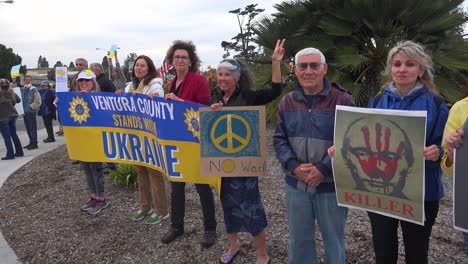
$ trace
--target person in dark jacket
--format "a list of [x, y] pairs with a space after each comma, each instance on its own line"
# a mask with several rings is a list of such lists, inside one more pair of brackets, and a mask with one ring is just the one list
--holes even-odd
[[[266, 250], [266, 233], [267, 221], [265, 211], [262, 203], [258, 185], [258, 177], [226, 177], [221, 179], [221, 201], [224, 214], [224, 219], [229, 246], [228, 250], [221, 255], [220, 263], [231, 263], [234, 258], [239, 255], [239, 248], [237, 243], [238, 237], [238, 233], [246, 231], [252, 235], [256, 247], [257, 261], [256, 263], [263, 264], [269, 263], [269, 257]], [[222, 106], [244, 106], [263, 105], [269, 103], [281, 94], [281, 76], [280, 65], [284, 55], [284, 46], [285, 39], [277, 41], [272, 57], [272, 88], [268, 89], [254, 90], [254, 83], [251, 72], [248, 68], [242, 61], [234, 59], [226, 59], [221, 61], [218, 66], [217, 73], [217, 77], [218, 85], [221, 90], [221, 94], [213, 99], [212, 109], [216, 110], [220, 110]]]
[[286, 172], [285, 180], [286, 184], [286, 202], [288, 217], [289, 236], [288, 245], [288, 263], [292, 264], [309, 263], [317, 263], [315, 232], [315, 222], [317, 221], [324, 244], [326, 263], [345, 264], [345, 249], [344, 230], [348, 209], [337, 205], [337, 203], [330, 158], [327, 155], [327, 149], [333, 144], [335, 111], [336, 105], [343, 105], [354, 106], [352, 96], [345, 90], [325, 77], [328, 68], [324, 55], [316, 48], [306, 48], [296, 54], [294, 71], [299, 83], [294, 90], [283, 97], [279, 103], [276, 127], [273, 137], [274, 145], [278, 159]]
[[8, 160], [13, 159], [17, 157], [25, 156], [24, 155], [20, 140], [16, 132], [16, 121], [18, 114], [14, 106], [17, 103], [21, 102], [21, 98], [10, 89], [10, 82], [6, 79], [0, 79], [0, 88], [1, 86], [0, 95], [0, 131], [4, 140], [7, 152], [5, 156], [0, 159], [3, 160]]
[[96, 76], [96, 80], [99, 85], [101, 92], [114, 92], [117, 90], [111, 80], [104, 74], [104, 69], [102, 65], [98, 63], [92, 63], [90, 66], [90, 70], [93, 71]]
[[41, 96], [42, 103], [37, 115], [42, 116], [43, 120], [47, 133], [48, 137], [42, 141], [45, 143], [55, 142], [53, 128], [53, 120], [56, 119], [56, 106], [54, 105], [55, 95], [55, 91], [51, 89], [48, 80], [41, 81], [41, 88], [39, 92]]

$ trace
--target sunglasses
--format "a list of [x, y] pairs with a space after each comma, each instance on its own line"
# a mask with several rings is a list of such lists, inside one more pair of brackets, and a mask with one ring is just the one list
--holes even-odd
[[323, 64], [324, 63], [316, 62], [313, 62], [309, 63], [301, 63], [297, 64], [297, 66], [300, 71], [304, 71], [309, 67], [313, 70], [319, 70]]
[[82, 82], [86, 81], [87, 82], [93, 80], [91, 79], [82, 79], [78, 80], [78, 82]]

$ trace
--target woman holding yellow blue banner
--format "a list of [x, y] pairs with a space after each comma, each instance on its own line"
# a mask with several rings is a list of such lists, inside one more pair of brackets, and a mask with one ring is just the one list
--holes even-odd
[[[148, 224], [156, 224], [169, 217], [168, 208], [168, 203], [167, 199], [164, 175], [160, 172], [143, 166], [134, 166], [138, 176], [138, 184], [140, 196], [140, 210], [132, 216], [132, 220], [137, 221], [145, 220], [143, 221]], [[132, 82], [124, 89], [134, 95], [139, 93], [148, 95], [151, 99], [156, 96], [160, 97], [164, 97], [164, 91], [162, 87], [162, 80], [153, 62], [148, 56], [141, 55], [136, 58], [132, 73]], [[121, 95], [124, 90], [117, 90], [115, 94]]]
[[[198, 74], [200, 60], [196, 51], [196, 46], [190, 41], [175, 40], [172, 45], [167, 51], [165, 60], [175, 67], [176, 77], [172, 79], [168, 87], [168, 94], [164, 95], [166, 100], [171, 100], [184, 101], [206, 105], [210, 103], [211, 97], [208, 82], [202, 75]], [[185, 182], [179, 182], [171, 181], [171, 227], [161, 239], [161, 243], [168, 244], [184, 233], [185, 201]], [[208, 184], [195, 184], [196, 190], [199, 196], [203, 213], [204, 229], [204, 235], [200, 245], [204, 248], [210, 248], [216, 241], [216, 224], [214, 197], [211, 188]]]
[[[223, 253], [220, 259], [220, 263], [231, 263], [235, 257], [239, 255], [240, 251], [237, 244], [238, 236], [238, 232], [242, 232], [246, 231], [252, 235], [256, 247], [257, 263], [269, 263], [270, 259], [266, 251], [266, 233], [267, 221], [258, 186], [258, 177], [227, 177], [222, 179], [221, 186], [221, 201], [224, 213], [224, 218], [229, 246], [226, 252]], [[284, 55], [284, 47], [285, 39], [277, 41], [272, 57], [272, 89], [253, 90], [254, 84], [251, 72], [242, 61], [234, 59], [226, 59], [221, 61], [218, 66], [217, 79], [221, 92], [219, 96], [213, 99], [212, 109], [219, 110], [224, 106], [250, 106], [267, 104], [276, 98], [281, 94], [281, 78], [280, 65]]]
[[[90, 193], [90, 197], [88, 200], [81, 208], [82, 211], [86, 211], [90, 215], [96, 215], [102, 210], [108, 207], [108, 203], [105, 198], [104, 191], [105, 181], [101, 162], [88, 162], [80, 161], [81, 166], [85, 172], [87, 180], [88, 188]], [[81, 92], [85, 93], [92, 92], [100, 92], [100, 88], [96, 80], [95, 74], [90, 70], [86, 70], [79, 73], [76, 80], [78, 82], [78, 86]], [[58, 102], [58, 99], [55, 100]]]

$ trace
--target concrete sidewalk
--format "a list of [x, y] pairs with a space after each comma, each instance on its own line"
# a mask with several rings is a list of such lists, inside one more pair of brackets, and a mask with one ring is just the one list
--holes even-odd
[[[32, 150], [24, 150], [24, 157], [18, 157], [12, 160], [0, 160], [0, 188], [8, 177], [20, 168], [36, 157], [42, 154], [52, 150], [59, 146], [64, 144], [64, 136], [55, 136], [56, 142], [48, 143], [43, 143], [43, 139], [47, 138], [47, 134], [45, 129], [39, 129], [38, 132], [38, 144], [39, 148]], [[15, 264], [20, 263], [15, 253], [8, 244], [0, 232], [0, 259], [2, 264]], [[21, 131], [17, 133], [19, 137], [23, 146], [27, 145], [29, 141], [26, 131]], [[6, 149], [2, 139], [2, 141], [0, 144], [0, 156], [2, 157], [6, 155]], [[58, 126], [54, 126], [54, 131], [58, 131]]]

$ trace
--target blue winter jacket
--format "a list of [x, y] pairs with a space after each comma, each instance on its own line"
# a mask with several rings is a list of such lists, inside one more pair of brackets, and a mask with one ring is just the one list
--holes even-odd
[[426, 132], [426, 147], [430, 146], [434, 144], [438, 146], [440, 154], [439, 160], [435, 161], [425, 160], [425, 201], [432, 202], [439, 201], [444, 195], [443, 185], [441, 179], [442, 172], [440, 165], [440, 159], [443, 155], [443, 150], [441, 145], [444, 129], [448, 116], [448, 109], [444, 100], [440, 100], [434, 99], [435, 95], [433, 92], [424, 87], [411, 93], [407, 96], [401, 97], [391, 91], [390, 87], [387, 86], [378, 102], [373, 102], [377, 98], [375, 97], [369, 102], [369, 108], [408, 110], [412, 110], [427, 111]]
[[[335, 191], [331, 164], [331, 160], [327, 154], [327, 149], [333, 145], [335, 113], [336, 105], [341, 105], [354, 106], [352, 96], [345, 90], [336, 84], [324, 79], [324, 89], [320, 93], [316, 95], [312, 105], [309, 105], [305, 97], [301, 86], [297, 85], [294, 90], [283, 97], [278, 106], [278, 114], [276, 126], [273, 139], [277, 157], [286, 172], [285, 180], [287, 184], [301, 191], [316, 192], [331, 192]], [[324, 182], [318, 185], [317, 189], [308, 185], [302, 180], [298, 179], [292, 172], [302, 163], [313, 163], [316, 167], [325, 178]]]

